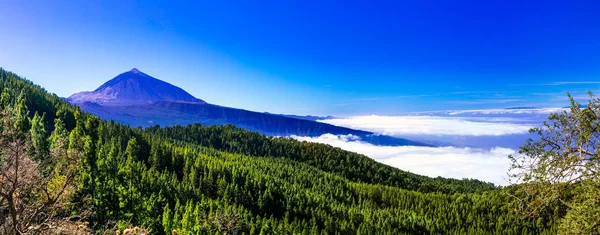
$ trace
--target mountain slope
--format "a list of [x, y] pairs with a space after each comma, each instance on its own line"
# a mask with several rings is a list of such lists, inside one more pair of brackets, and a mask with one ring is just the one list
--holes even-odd
[[375, 134], [370, 132], [350, 129], [296, 117], [256, 112], [210, 104], [194, 97], [182, 89], [133, 69], [133, 70], [119, 75], [101, 86], [94, 91], [76, 93], [67, 99], [70, 103], [78, 105], [84, 110], [94, 114], [106, 120], [113, 120], [134, 126], [146, 127], [156, 125], [168, 126], [198, 123], [205, 125], [219, 125], [230, 124], [267, 135], [274, 136], [288, 136], [292, 135], [305, 136], [318, 136], [328, 133], [338, 135], [354, 135], [360, 137], [364, 141], [378, 145], [390, 145], [394, 146], [407, 145], [425, 146], [426, 144], [399, 138]]

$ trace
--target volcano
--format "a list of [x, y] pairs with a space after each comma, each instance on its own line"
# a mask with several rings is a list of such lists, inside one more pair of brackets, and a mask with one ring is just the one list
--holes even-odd
[[77, 105], [83, 110], [106, 120], [112, 120], [133, 126], [147, 127], [157, 125], [167, 126], [192, 124], [197, 123], [204, 125], [221, 125], [230, 124], [271, 136], [292, 136], [290, 135], [316, 137], [327, 133], [337, 135], [352, 135], [357, 136], [363, 141], [377, 145], [387, 145], [396, 146], [405, 145], [428, 146], [427, 144], [389, 136], [375, 134], [370, 132], [340, 127], [296, 116], [271, 114], [221, 106], [208, 103], [191, 95], [183, 89], [148, 75], [134, 68], [130, 71], [121, 74], [105, 83], [93, 91], [81, 92], [74, 94], [66, 99], [71, 103]]
[[121, 74], [110, 80], [99, 87], [95, 90], [90, 92], [82, 92], [74, 94], [68, 98], [69, 102], [76, 103], [91, 102], [102, 105], [131, 105], [150, 104], [158, 101], [179, 102], [185, 102], [199, 104], [206, 104], [206, 102], [193, 96], [184, 90], [178, 87], [148, 75], [135, 68], [130, 71]]

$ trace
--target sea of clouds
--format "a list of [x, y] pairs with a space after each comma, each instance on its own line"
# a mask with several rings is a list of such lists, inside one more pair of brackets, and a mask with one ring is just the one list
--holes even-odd
[[[354, 129], [365, 130], [386, 135], [396, 136], [411, 135], [448, 135], [471, 136], [496, 136], [527, 133], [533, 126], [520, 124], [515, 124], [506, 122], [474, 121], [470, 118], [462, 117], [432, 116], [383, 116], [372, 115], [368, 116], [358, 116], [340, 119], [321, 120], [323, 122], [338, 126], [348, 127]], [[507, 121], [504, 117], [501, 121]]]
[[325, 123], [387, 135], [421, 141], [435, 145], [437, 147], [405, 146], [378, 146], [361, 141], [359, 137], [348, 135], [339, 135], [325, 134], [318, 137], [311, 137], [291, 136], [296, 139], [327, 144], [347, 150], [363, 154], [385, 164], [415, 173], [435, 177], [440, 176], [460, 179], [465, 178], [472, 178], [494, 183], [498, 185], [509, 185], [507, 174], [510, 167], [510, 161], [508, 156], [518, 154], [518, 146], [524, 144], [527, 138], [536, 138], [528, 131], [534, 127], [539, 126], [548, 114], [561, 111], [561, 109], [498, 109], [492, 110], [445, 111], [438, 112], [414, 113], [398, 116], [383, 116], [375, 115], [319, 120]]

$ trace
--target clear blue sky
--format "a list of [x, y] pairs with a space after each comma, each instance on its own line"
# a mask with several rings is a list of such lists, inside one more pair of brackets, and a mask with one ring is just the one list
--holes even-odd
[[600, 85], [600, 4], [595, 1], [435, 1], [250, 1], [208, 1], [193, 3], [178, 1], [34, 1], [0, 0], [0, 66], [24, 76], [60, 96], [68, 96], [78, 91], [92, 90], [118, 74], [135, 67], [148, 74], [181, 87], [207, 102], [252, 110], [280, 113], [349, 115], [364, 114], [397, 114], [405, 111], [497, 108], [520, 106], [565, 106], [564, 92], [571, 91], [579, 97], [586, 90], [597, 91]]

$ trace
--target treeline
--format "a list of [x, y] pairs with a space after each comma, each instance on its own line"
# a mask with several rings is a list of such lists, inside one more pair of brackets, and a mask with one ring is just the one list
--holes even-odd
[[[78, 219], [89, 222], [91, 229], [99, 230], [117, 221], [125, 221], [145, 227], [158, 234], [555, 234], [556, 220], [563, 216], [559, 207], [541, 219], [523, 219], [510, 213], [506, 189], [496, 189], [493, 185], [473, 180], [457, 180], [419, 176], [380, 164], [364, 156], [325, 145], [302, 142], [288, 139], [267, 137], [230, 126], [206, 127], [195, 125], [183, 127], [140, 129], [105, 121], [84, 113], [37, 86], [1, 69], [0, 91], [3, 103], [3, 118], [8, 124], [2, 129], [16, 131], [29, 148], [25, 151], [35, 163], [45, 167], [37, 169], [53, 176], [41, 188], [53, 192], [65, 185], [67, 193], [53, 196], [67, 202], [47, 209], [26, 226], [18, 226], [22, 230], [47, 227], [31, 225], [47, 221], [50, 214], [55, 218]], [[1, 220], [6, 232], [11, 230], [21, 217], [12, 220], [6, 209], [11, 208], [4, 199], [0, 201]], [[40, 194], [24, 190], [18, 202], [26, 205], [46, 198]], [[58, 166], [67, 167], [69, 161], [77, 172], [76, 177], [67, 177], [67, 170], [49, 174]], [[0, 174], [14, 167], [3, 163]]]

